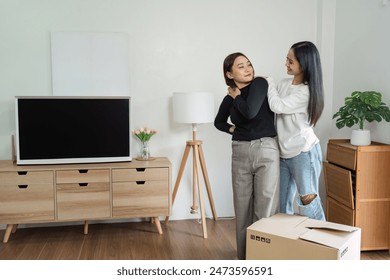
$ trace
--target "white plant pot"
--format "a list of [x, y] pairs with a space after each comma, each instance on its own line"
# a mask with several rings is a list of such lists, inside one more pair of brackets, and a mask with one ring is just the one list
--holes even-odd
[[363, 130], [359, 129], [357, 130], [353, 130], [352, 132], [351, 139], [350, 141], [352, 145], [359, 146], [366, 146], [371, 144], [370, 131], [368, 130]]

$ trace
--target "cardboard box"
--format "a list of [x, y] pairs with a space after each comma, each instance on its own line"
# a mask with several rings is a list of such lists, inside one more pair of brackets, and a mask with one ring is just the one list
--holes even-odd
[[304, 216], [281, 214], [277, 214], [271, 217], [259, 220], [247, 228], [247, 234], [246, 257], [249, 260], [336, 260], [360, 260], [360, 254], [361, 228], [310, 219]]

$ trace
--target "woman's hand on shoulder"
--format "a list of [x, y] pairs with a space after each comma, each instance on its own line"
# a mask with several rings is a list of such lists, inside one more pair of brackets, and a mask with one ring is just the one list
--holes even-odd
[[239, 95], [241, 94], [240, 90], [236, 87], [237, 88], [228, 87], [228, 95], [232, 97], [234, 99]]

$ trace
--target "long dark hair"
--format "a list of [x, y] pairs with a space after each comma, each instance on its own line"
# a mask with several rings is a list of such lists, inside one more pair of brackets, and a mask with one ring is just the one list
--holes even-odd
[[291, 47], [300, 65], [303, 72], [303, 82], [309, 86], [309, 90], [310, 94], [308, 107], [307, 109], [309, 117], [309, 121], [311, 125], [315, 126], [321, 115], [324, 107], [324, 94], [323, 85], [322, 70], [319, 52], [315, 45], [312, 42], [306, 41], [294, 43]]
[[237, 52], [231, 54], [226, 57], [223, 63], [223, 73], [225, 81], [227, 86], [229, 86], [233, 88], [236, 88], [237, 86], [233, 79], [228, 78], [227, 76], [227, 72], [231, 72], [234, 64], [235, 59], [240, 56], [242, 56], [249, 60], [245, 55], [239, 52]]

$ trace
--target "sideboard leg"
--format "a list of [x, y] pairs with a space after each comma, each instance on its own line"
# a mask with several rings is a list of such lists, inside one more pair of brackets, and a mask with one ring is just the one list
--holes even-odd
[[84, 224], [84, 234], [87, 235], [88, 233], [88, 221], [85, 221]]
[[3, 240], [3, 243], [7, 243], [8, 241], [13, 228], [13, 224], [7, 224]]
[[14, 224], [12, 228], [12, 233], [15, 233], [17, 229], [18, 225], [19, 224]]
[[160, 221], [158, 217], [154, 217], [152, 218], [154, 221], [159, 234], [163, 234]]

